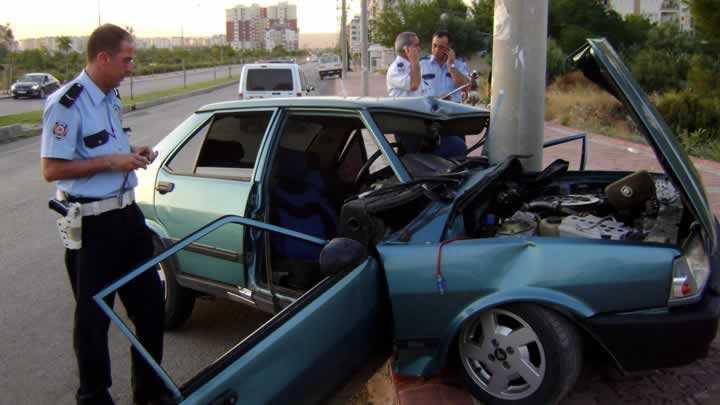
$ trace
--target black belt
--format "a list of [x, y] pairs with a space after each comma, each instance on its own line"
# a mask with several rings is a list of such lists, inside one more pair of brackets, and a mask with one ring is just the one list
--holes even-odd
[[103, 200], [105, 199], [112, 198], [112, 197], [99, 198], [81, 197], [73, 196], [68, 194], [66, 199], [70, 202], [78, 203], [83, 204], [90, 203]]

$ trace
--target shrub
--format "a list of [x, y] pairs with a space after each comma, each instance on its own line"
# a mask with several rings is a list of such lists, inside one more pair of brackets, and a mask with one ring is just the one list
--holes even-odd
[[668, 92], [655, 97], [656, 103], [658, 109], [670, 126], [674, 128], [678, 133], [687, 132], [691, 133], [703, 129], [712, 129], [720, 127], [720, 97], [702, 96], [691, 90]]

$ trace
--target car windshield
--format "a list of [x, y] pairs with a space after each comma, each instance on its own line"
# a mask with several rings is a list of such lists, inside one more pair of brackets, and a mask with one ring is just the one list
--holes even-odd
[[293, 91], [293, 84], [292, 75], [290, 69], [252, 69], [248, 71], [246, 86], [248, 91]]
[[335, 63], [339, 63], [339, 57], [336, 55], [322, 55], [320, 59], [320, 63], [327, 64]]
[[32, 82], [41, 83], [43, 79], [43, 76], [41, 75], [24, 75], [20, 81], [25, 82]]

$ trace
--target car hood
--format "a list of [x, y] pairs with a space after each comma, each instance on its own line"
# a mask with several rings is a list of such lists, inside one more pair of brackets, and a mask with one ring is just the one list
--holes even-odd
[[585, 45], [569, 57], [579, 67], [588, 78], [608, 91], [629, 109], [638, 127], [654, 150], [660, 163], [670, 177], [674, 179], [689, 206], [704, 229], [707, 239], [709, 252], [714, 252], [717, 248], [717, 233], [714, 216], [712, 212], [700, 178], [693, 164], [660, 114], [650, 102], [646, 94], [635, 80], [612, 46], [604, 39], [588, 39]]

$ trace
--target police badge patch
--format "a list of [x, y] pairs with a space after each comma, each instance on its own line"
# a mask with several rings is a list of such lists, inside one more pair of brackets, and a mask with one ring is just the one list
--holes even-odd
[[56, 139], [60, 140], [64, 139], [67, 133], [67, 124], [63, 122], [57, 121], [54, 125], [53, 130], [53, 134]]

